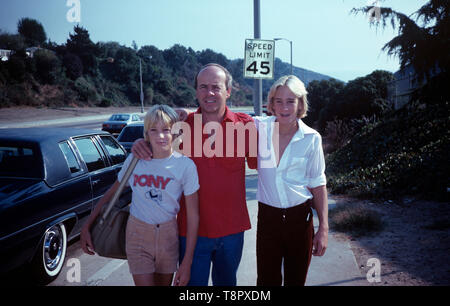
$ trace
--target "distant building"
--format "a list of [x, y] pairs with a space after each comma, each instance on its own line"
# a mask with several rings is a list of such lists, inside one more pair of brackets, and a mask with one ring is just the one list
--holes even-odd
[[[388, 100], [394, 103], [395, 109], [399, 109], [405, 105], [410, 102], [412, 94], [415, 90], [421, 87], [427, 83], [427, 79], [425, 78], [420, 83], [415, 70], [412, 65], [408, 65], [407, 67], [394, 73], [394, 80], [388, 84]], [[430, 76], [434, 76], [440, 73], [440, 69], [437, 67], [435, 72], [431, 71]]]
[[31, 48], [26, 48], [26, 52], [27, 56], [32, 58], [34, 57], [34, 53], [38, 50], [43, 48], [37, 47], [29, 47]]
[[3, 61], [8, 61], [13, 52], [14, 51], [10, 50], [0, 49], [0, 60]]

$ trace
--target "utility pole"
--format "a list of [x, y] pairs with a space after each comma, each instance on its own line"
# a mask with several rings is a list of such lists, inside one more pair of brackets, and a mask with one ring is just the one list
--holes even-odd
[[[262, 116], [262, 79], [254, 79], [253, 90], [253, 102], [255, 114], [258, 116]], [[254, 38], [257, 39], [261, 39], [260, 4], [260, 0], [254, 0]]]
[[141, 58], [139, 58], [140, 68], [140, 93], [141, 109], [141, 113], [144, 113], [144, 94], [143, 90], [142, 75], [142, 69]]

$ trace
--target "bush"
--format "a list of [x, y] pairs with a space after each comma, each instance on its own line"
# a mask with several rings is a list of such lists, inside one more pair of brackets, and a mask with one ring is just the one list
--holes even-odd
[[324, 151], [326, 153], [330, 153], [335, 151], [338, 149], [342, 148], [345, 144], [349, 142], [354, 135], [354, 130], [350, 124], [344, 121], [335, 119], [335, 120], [327, 122], [326, 128], [325, 129], [324, 144], [326, 144]]
[[24, 81], [24, 79], [26, 71], [26, 66], [25, 62], [23, 58], [18, 56], [11, 56], [7, 63], [8, 72], [10, 77], [14, 80], [20, 83]]
[[404, 195], [422, 195], [434, 199], [443, 200], [448, 198], [447, 188], [449, 183], [448, 175], [450, 168], [448, 161], [448, 153], [450, 149], [450, 136], [449, 101], [444, 104], [437, 104], [423, 105], [413, 104], [386, 117], [378, 123], [365, 128], [350, 141], [347, 145], [326, 157], [328, 185], [332, 193], [344, 193], [363, 198], [373, 198], [400, 197]]
[[39, 80], [44, 84], [53, 84], [58, 80], [58, 76], [61, 72], [61, 64], [59, 59], [52, 51], [46, 50], [37, 50], [34, 54], [33, 58], [35, 62], [36, 74]]
[[78, 96], [79, 100], [87, 102], [88, 101], [98, 101], [99, 99], [97, 92], [94, 86], [87, 81], [84, 77], [80, 77], [75, 81], [74, 85], [75, 89], [78, 94]]
[[71, 53], [67, 53], [66, 55], [65, 53], [63, 60], [63, 64], [66, 69], [66, 74], [70, 79], [75, 80], [83, 75], [83, 65], [81, 60], [78, 56]]
[[335, 230], [350, 233], [356, 236], [363, 236], [374, 232], [378, 232], [382, 230], [384, 226], [382, 219], [379, 213], [362, 205], [350, 204], [339, 206], [329, 212], [330, 226]]

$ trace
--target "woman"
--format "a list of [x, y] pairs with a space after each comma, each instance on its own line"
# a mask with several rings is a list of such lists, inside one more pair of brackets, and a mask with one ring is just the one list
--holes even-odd
[[[256, 122], [259, 134], [258, 149], [258, 186], [257, 197], [259, 204], [257, 234], [257, 285], [263, 286], [282, 285], [281, 267], [284, 266], [284, 285], [304, 285], [312, 254], [321, 257], [325, 252], [328, 239], [328, 211], [324, 156], [320, 134], [302, 122], [307, 112], [307, 94], [304, 84], [296, 77], [291, 75], [282, 77], [272, 85], [268, 98], [268, 109], [274, 116], [257, 118]], [[319, 231], [314, 235], [312, 207], [317, 211], [319, 220]]]

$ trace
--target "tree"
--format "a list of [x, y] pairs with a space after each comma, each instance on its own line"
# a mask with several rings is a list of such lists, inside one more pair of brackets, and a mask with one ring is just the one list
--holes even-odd
[[312, 124], [319, 119], [319, 115], [321, 111], [325, 108], [338, 100], [345, 86], [345, 83], [341, 81], [331, 78], [333, 79], [317, 81], [317, 80], [310, 82], [307, 87], [309, 107], [308, 115], [305, 119], [305, 122]]
[[81, 60], [77, 55], [70, 53], [66, 53], [63, 58], [63, 64], [66, 69], [66, 74], [70, 79], [75, 80], [83, 74], [83, 64]]
[[211, 63], [216, 63], [221, 65], [225, 67], [228, 65], [228, 61], [226, 57], [222, 54], [221, 53], [217, 53], [210, 49], [207, 49], [197, 53], [199, 54], [196, 56], [198, 57], [198, 61], [203, 65], [205, 65]]
[[[450, 62], [450, 1], [446, 0], [431, 0], [410, 16], [404, 14], [385, 7], [379, 8], [381, 18], [377, 19], [372, 19], [372, 23], [378, 26], [386, 27], [388, 20], [394, 29], [398, 25], [398, 35], [386, 44], [382, 50], [387, 52], [389, 55], [398, 56], [400, 60], [400, 64], [402, 69], [409, 65], [413, 66], [419, 80], [430, 77], [430, 73], [439, 67], [443, 73], [449, 74]], [[371, 12], [374, 7], [367, 6], [362, 8], [355, 8], [351, 11], [356, 14], [361, 12], [366, 13]], [[420, 26], [417, 22], [421, 22]]]
[[38, 77], [43, 84], [54, 84], [57, 80], [60, 73], [61, 68], [61, 64], [59, 58], [51, 51], [41, 49], [36, 51], [33, 58], [35, 62], [36, 66], [36, 73]]
[[41, 23], [36, 20], [28, 18], [21, 18], [18, 23], [18, 30], [19, 34], [23, 36], [27, 45], [30, 46], [35, 46], [44, 44], [47, 39], [47, 36], [45, 32], [44, 28]]
[[82, 27], [76, 25], [74, 28], [74, 34], [69, 34], [69, 38], [66, 43], [67, 51], [76, 55], [81, 59], [85, 72], [95, 75], [97, 72], [98, 65], [97, 56], [99, 52], [99, 48], [91, 41], [88, 31]]
[[17, 51], [20, 50], [24, 50], [25, 48], [25, 44], [24, 37], [20, 35], [17, 35], [5, 33], [0, 33], [0, 49], [13, 50]]

